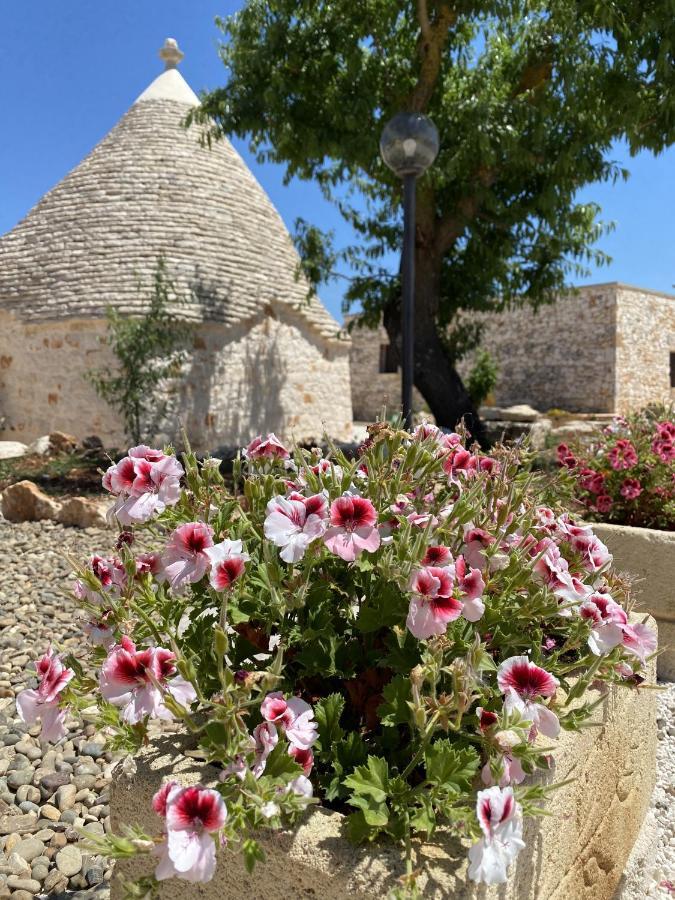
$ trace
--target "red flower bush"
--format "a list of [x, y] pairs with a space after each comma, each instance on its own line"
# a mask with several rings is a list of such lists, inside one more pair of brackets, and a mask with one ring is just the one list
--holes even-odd
[[675, 411], [672, 407], [659, 406], [647, 408], [626, 418], [619, 417], [597, 434], [590, 444], [559, 445], [557, 451], [558, 465], [568, 469], [574, 481], [575, 495], [586, 508], [589, 518], [621, 524], [669, 530], [675, 530]]

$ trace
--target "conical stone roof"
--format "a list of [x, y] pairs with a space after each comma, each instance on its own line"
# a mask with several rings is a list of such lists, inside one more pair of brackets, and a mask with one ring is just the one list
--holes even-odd
[[316, 298], [307, 303], [307, 284], [295, 278], [298, 258], [287, 230], [272, 203], [231, 143], [225, 139], [209, 148], [199, 145], [197, 128], [187, 130], [180, 125], [187, 112], [199, 100], [175, 67], [182, 55], [170, 40], [160, 53], [168, 68], [141, 94], [121, 120], [93, 151], [36, 205], [20, 223], [0, 239], [0, 310], [9, 310], [25, 321], [104, 316], [107, 306], [128, 314], [142, 312], [159, 255], [164, 255], [170, 275], [192, 299], [183, 311], [189, 319], [241, 323], [258, 316], [272, 304], [292, 305], [323, 338], [337, 338], [339, 325]]

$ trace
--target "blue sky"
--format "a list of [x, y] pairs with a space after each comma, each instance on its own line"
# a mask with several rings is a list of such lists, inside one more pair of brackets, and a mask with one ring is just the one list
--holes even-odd
[[[168, 35], [176, 38], [186, 55], [180, 69], [195, 91], [223, 84], [224, 70], [215, 50], [220, 35], [213, 22], [215, 15], [225, 16], [238, 8], [239, 0], [118, 0], [94, 3], [89, 0], [43, 3], [36, 0], [4, 0], [0, 5], [0, 32], [4, 38], [0, 55], [0, 96], [3, 126], [0, 135], [0, 234], [8, 230], [103, 137], [162, 68], [156, 52]], [[600, 247], [614, 258], [612, 265], [594, 274], [587, 282], [617, 280], [672, 293], [675, 280], [675, 220], [675, 149], [657, 158], [644, 154], [633, 160], [619, 147], [614, 156], [632, 171], [627, 184], [592, 186], [583, 192], [583, 199], [598, 201], [603, 208], [603, 220], [616, 222], [616, 230], [601, 240]], [[312, 184], [296, 182], [284, 187], [281, 167], [253, 163], [244, 143], [234, 141], [290, 227], [298, 214], [336, 233], [337, 243], [347, 244], [352, 238], [350, 230]], [[340, 283], [325, 288], [321, 293], [333, 314], [340, 316]]]

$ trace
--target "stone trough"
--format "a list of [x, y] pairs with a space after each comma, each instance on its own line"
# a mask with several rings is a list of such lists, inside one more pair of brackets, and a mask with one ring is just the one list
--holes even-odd
[[[417, 865], [425, 869], [419, 883], [424, 900], [452, 897], [456, 900], [612, 900], [649, 803], [655, 780], [656, 753], [655, 692], [646, 688], [636, 691], [617, 686], [608, 689], [606, 700], [593, 716], [598, 725], [577, 733], [563, 732], [554, 751], [552, 769], [542, 781], [572, 781], [549, 795], [548, 816], [525, 823], [526, 847], [512, 867], [509, 884], [495, 887], [476, 886], [467, 879], [466, 845], [438, 834], [431, 843], [416, 845]], [[404, 870], [403, 853], [396, 847], [382, 843], [356, 849], [342, 837], [343, 815], [315, 808], [294, 832], [270, 832], [259, 836], [268, 859], [249, 876], [239, 855], [223, 848], [214, 881], [202, 886], [174, 880], [162, 883], [160, 898], [219, 898], [223, 900], [280, 900], [308, 896], [329, 900], [383, 898], [398, 885]], [[217, 771], [182, 755], [184, 738], [166, 734], [136, 757], [136, 774], [126, 775], [121, 763], [114, 774], [111, 789], [111, 817], [115, 832], [124, 824], [138, 824], [150, 834], [158, 834], [161, 822], [151, 809], [151, 797], [163, 780], [173, 776], [185, 784], [217, 782]], [[117, 863], [112, 892], [113, 900], [123, 897], [117, 877], [130, 880], [152, 872], [153, 859], [143, 857]], [[652, 663], [647, 681], [653, 682], [655, 675]]]

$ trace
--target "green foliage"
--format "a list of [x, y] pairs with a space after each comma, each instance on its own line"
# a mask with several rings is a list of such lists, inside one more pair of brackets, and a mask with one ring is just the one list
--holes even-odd
[[152, 291], [146, 311], [142, 316], [127, 316], [110, 307], [107, 312], [108, 330], [107, 341], [118, 363], [114, 369], [108, 367], [91, 370], [84, 375], [99, 395], [122, 416], [127, 435], [135, 443], [152, 439], [166, 409], [166, 401], [159, 400], [157, 388], [179, 377], [186, 355], [186, 346], [192, 334], [192, 327], [171, 309], [182, 302], [169, 275], [164, 257], [159, 257], [155, 271]]
[[314, 180], [360, 236], [358, 244], [333, 251], [316, 226], [301, 225], [297, 241], [306, 261], [305, 272], [313, 283], [333, 277], [339, 261], [353, 265], [356, 275], [345, 293], [345, 305], [360, 304], [363, 317], [372, 324], [398, 299], [398, 271], [387, 268], [385, 257], [401, 248], [401, 183], [381, 162], [377, 145], [384, 123], [397, 111], [409, 109], [429, 114], [440, 131], [441, 147], [437, 162], [419, 182], [417, 218], [418, 302], [443, 332], [461, 310], [501, 310], [514, 303], [546, 303], [568, 278], [608, 259], [594, 245], [603, 232], [596, 204], [577, 201], [579, 191], [590, 184], [627, 178], [627, 172], [613, 160], [612, 144], [625, 140], [632, 154], [644, 149], [658, 153], [675, 140], [675, 19], [671, 3], [521, 0], [453, 2], [449, 0], [366, 0], [352, 4], [320, 0], [247, 0], [239, 12], [218, 23], [226, 38], [219, 51], [229, 77], [226, 86], [206, 93], [187, 121], [200, 124], [206, 141], [233, 134], [247, 139], [258, 160], [283, 164], [287, 178]]
[[477, 353], [467, 380], [467, 389], [475, 405], [480, 406], [495, 388], [497, 382], [499, 369], [496, 361], [487, 349], [480, 349]]

